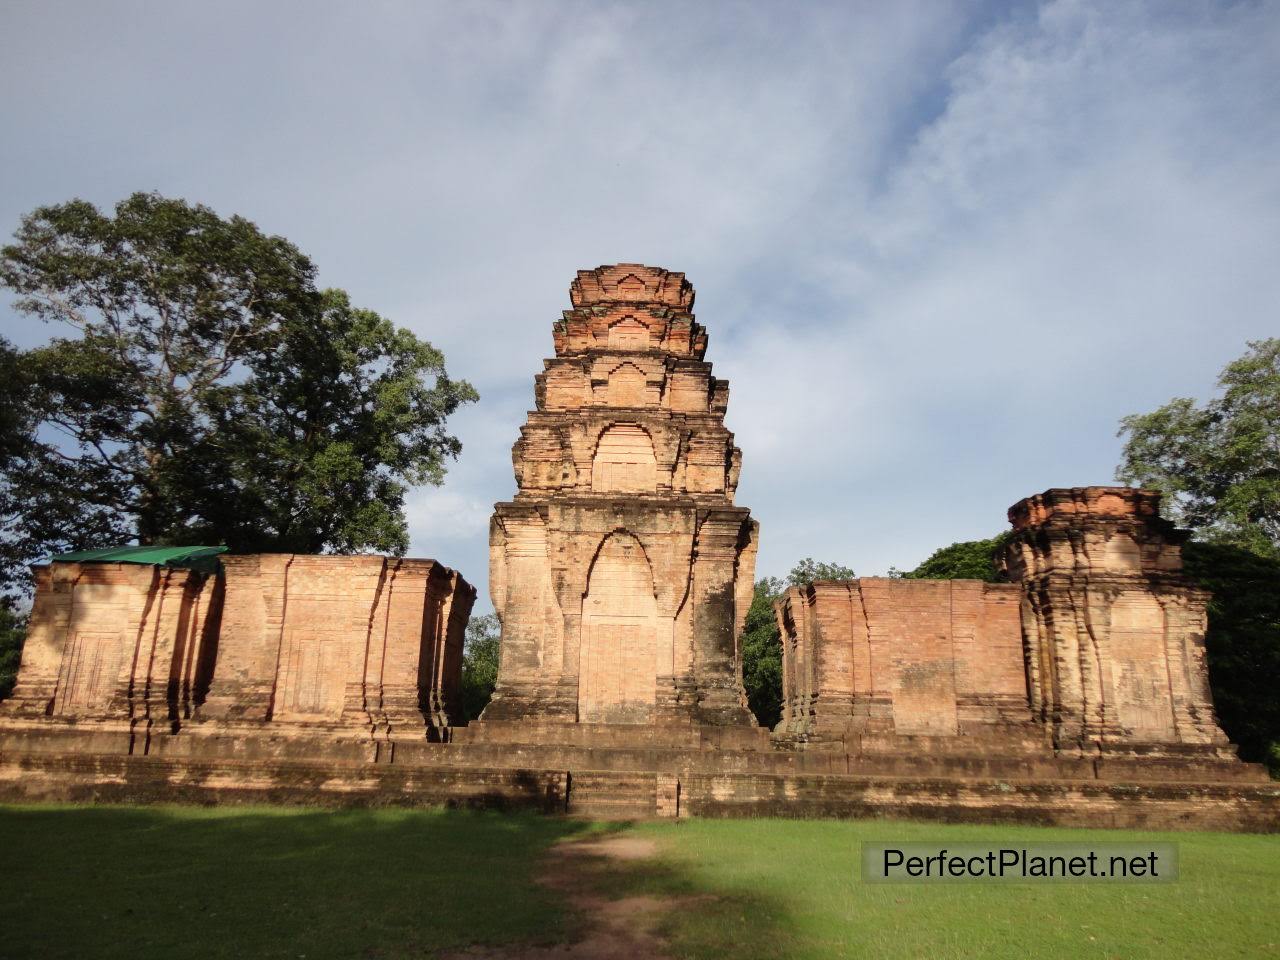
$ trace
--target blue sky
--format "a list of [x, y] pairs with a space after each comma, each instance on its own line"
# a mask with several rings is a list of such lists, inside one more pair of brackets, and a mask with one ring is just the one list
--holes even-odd
[[[409, 502], [414, 554], [445, 560], [485, 589], [488, 513], [515, 490], [509, 456], [575, 270], [626, 259], [684, 271], [698, 290], [697, 314], [710, 333], [709, 358], [732, 385], [728, 422], [745, 454], [739, 498], [763, 524], [759, 574], [781, 575], [801, 556], [844, 562], [865, 575], [914, 566], [939, 545], [998, 533], [1010, 503], [1048, 487], [1110, 482], [1118, 457], [1117, 420], [1180, 395], [1207, 396], [1221, 367], [1254, 339], [1276, 334], [1280, 240], [1280, 5], [1062, 0], [1043, 4], [850, 3], [21, 3], [0, 6], [1, 231], [34, 206], [80, 196], [107, 207], [138, 188], [183, 196], [290, 238], [319, 263], [321, 279], [433, 341], [483, 398], [453, 421], [465, 449], [442, 489], [417, 491]], [[3, 333], [26, 345], [50, 334], [0, 307]]]

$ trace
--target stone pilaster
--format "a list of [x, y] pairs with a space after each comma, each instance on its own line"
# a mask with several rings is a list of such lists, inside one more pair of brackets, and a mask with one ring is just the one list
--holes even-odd
[[206, 698], [195, 709], [196, 718], [206, 721], [265, 723], [271, 717], [280, 649], [290, 555], [223, 556], [221, 561], [225, 586], [215, 663]]

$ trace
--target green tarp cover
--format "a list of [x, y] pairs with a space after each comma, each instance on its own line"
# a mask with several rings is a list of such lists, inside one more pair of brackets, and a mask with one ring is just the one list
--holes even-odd
[[72, 552], [51, 557], [51, 562], [106, 563], [131, 563], [188, 568], [210, 573], [216, 572], [218, 565], [217, 556], [227, 551], [226, 546], [195, 546], [175, 547], [153, 546], [131, 546]]

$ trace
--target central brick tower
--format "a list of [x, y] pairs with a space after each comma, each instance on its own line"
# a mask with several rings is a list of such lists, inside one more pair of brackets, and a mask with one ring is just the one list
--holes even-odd
[[538, 720], [585, 724], [756, 726], [743, 692], [737, 642], [752, 595], [758, 526], [747, 510], [732, 503], [742, 457], [723, 421], [728, 399], [728, 382], [715, 379], [704, 357], [708, 336], [691, 314], [695, 292], [682, 274], [629, 263], [579, 272], [570, 289], [572, 307], [553, 328], [555, 355], [536, 378], [535, 405], [512, 451], [517, 489], [513, 502], [497, 503], [490, 530], [490, 580], [493, 603], [503, 625], [497, 690], [480, 723]]

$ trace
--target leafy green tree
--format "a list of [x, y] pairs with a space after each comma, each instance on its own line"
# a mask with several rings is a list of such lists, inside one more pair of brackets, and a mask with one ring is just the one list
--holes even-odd
[[345, 292], [330, 289], [321, 294], [314, 314], [301, 321], [286, 321], [279, 349], [253, 358], [254, 380], [219, 404], [217, 423], [224, 441], [226, 472], [206, 516], [210, 534], [222, 531], [244, 549], [285, 548], [301, 551], [377, 549], [401, 553], [408, 545], [403, 505], [407, 485], [443, 483], [445, 459], [457, 456], [462, 445], [445, 430], [447, 418], [459, 405], [477, 397], [469, 384], [448, 380], [441, 352], [372, 311], [353, 308]]
[[495, 689], [500, 659], [500, 645], [501, 629], [499, 619], [494, 613], [471, 618], [468, 624], [464, 641], [462, 676], [462, 689], [463, 711], [468, 722], [476, 719], [490, 700]]
[[26, 617], [17, 613], [10, 598], [0, 598], [0, 700], [6, 699], [13, 691], [20, 664], [22, 647], [26, 631]]
[[775, 578], [764, 578], [756, 582], [752, 602], [747, 613], [741, 643], [741, 652], [743, 667], [743, 680], [750, 708], [762, 726], [772, 728], [780, 722], [782, 705], [782, 647], [773, 607], [774, 602], [786, 588], [786, 584]]
[[[0, 528], [6, 529], [19, 522], [21, 507], [20, 493], [13, 483], [14, 469], [30, 455], [37, 423], [31, 412], [29, 378], [20, 353], [6, 339], [0, 338]], [[10, 544], [0, 537], [0, 592], [21, 576], [22, 555], [10, 549]], [[0, 595], [0, 605], [7, 599]]]
[[820, 580], [846, 580], [853, 579], [856, 575], [852, 569], [837, 563], [816, 562], [811, 558], [806, 558], [796, 563], [788, 575], [788, 583], [793, 586], [804, 586]]
[[342, 291], [316, 289], [314, 266], [295, 246], [239, 217], [224, 219], [205, 207], [141, 192], [119, 203], [110, 217], [83, 200], [39, 209], [23, 218], [14, 242], [0, 250], [0, 281], [19, 295], [16, 307], [31, 316], [65, 325], [76, 333], [17, 357], [27, 383], [24, 409], [34, 428], [8, 467], [1, 540], [9, 571], [50, 552], [132, 540], [142, 543], [224, 543], [237, 550], [348, 551], [371, 549], [402, 553], [408, 542], [402, 499], [408, 485], [441, 482], [446, 459], [456, 456], [461, 445], [444, 430], [447, 416], [477, 395], [467, 382], [449, 380], [440, 351], [370, 311], [353, 308]]
[[34, 427], [29, 402], [29, 379], [20, 354], [9, 341], [0, 336], [0, 468], [4, 468], [26, 451]]
[[741, 645], [744, 684], [750, 708], [762, 726], [772, 728], [781, 720], [782, 702], [782, 651], [781, 640], [773, 610], [773, 604], [789, 586], [804, 586], [819, 580], [846, 580], [856, 577], [853, 570], [840, 564], [821, 562], [806, 558], [795, 564], [785, 581], [769, 577], [757, 581], [745, 622]]
[[959, 542], [937, 550], [914, 570], [900, 574], [904, 579], [972, 579], [994, 582], [999, 578], [996, 566], [996, 557], [1012, 535], [1007, 532], [986, 540]]
[[1120, 435], [1127, 437], [1116, 479], [1158, 489], [1165, 494], [1165, 505], [1172, 519], [1197, 531], [1201, 539], [1240, 546], [1257, 554], [1280, 557], [1280, 338], [1251, 342], [1247, 354], [1226, 366], [1219, 378], [1219, 395], [1202, 405], [1189, 398], [1176, 398], [1152, 413], [1123, 418]]
[[1280, 674], [1280, 558], [1258, 555], [1233, 545], [1190, 542], [1184, 548], [1185, 571], [1213, 594], [1210, 604], [1206, 648], [1210, 680], [1216, 711], [1225, 732], [1237, 744], [1244, 759], [1269, 763], [1274, 775], [1280, 775], [1280, 693], [1276, 682]]

